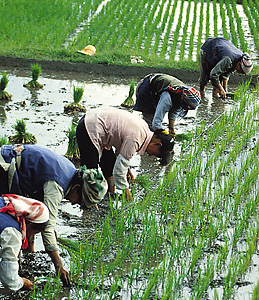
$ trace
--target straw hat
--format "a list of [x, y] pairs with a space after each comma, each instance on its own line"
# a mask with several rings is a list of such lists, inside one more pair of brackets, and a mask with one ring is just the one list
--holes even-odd
[[83, 54], [93, 56], [96, 52], [96, 48], [92, 45], [87, 45], [84, 49], [80, 50], [78, 50], [78, 52]]

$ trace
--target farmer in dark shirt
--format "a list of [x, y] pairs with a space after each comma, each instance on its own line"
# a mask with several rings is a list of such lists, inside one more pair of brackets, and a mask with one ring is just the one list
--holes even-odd
[[251, 72], [253, 65], [251, 60], [249, 54], [243, 52], [235, 47], [232, 43], [227, 40], [223, 38], [208, 38], [201, 48], [199, 56], [200, 74], [200, 92], [204, 95], [205, 88], [210, 79], [213, 86], [213, 96], [218, 96], [218, 93], [222, 98], [226, 98], [227, 90], [227, 86], [230, 74], [234, 72], [235, 70], [239, 73], [243, 74], [247, 74]]

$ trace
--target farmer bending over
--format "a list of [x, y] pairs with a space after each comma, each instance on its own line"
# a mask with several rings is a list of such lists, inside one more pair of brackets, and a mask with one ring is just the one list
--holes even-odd
[[[76, 135], [80, 153], [80, 159], [81, 165], [86, 165], [87, 168], [98, 168], [99, 163], [104, 176], [108, 183], [108, 192], [114, 193], [115, 187], [119, 190], [124, 190], [128, 199], [132, 200], [132, 196], [129, 190], [129, 185], [127, 179], [127, 174], [131, 175], [131, 180], [134, 180], [133, 176], [129, 170], [130, 160], [135, 153], [140, 155], [146, 152], [150, 155], [154, 155], [158, 157], [162, 158], [161, 163], [165, 164], [173, 148], [174, 142], [174, 137], [161, 131], [155, 133], [151, 132], [146, 122], [128, 111], [112, 108], [99, 108], [90, 110], [79, 122], [77, 128]], [[116, 154], [114, 153], [113, 146], [116, 150]]]
[[223, 38], [208, 38], [202, 46], [200, 52], [199, 56], [200, 74], [200, 91], [203, 95], [207, 84], [210, 79], [213, 86], [213, 96], [217, 97], [219, 93], [221, 98], [226, 98], [227, 90], [227, 86], [230, 74], [234, 72], [235, 70], [239, 73], [243, 74], [247, 74], [251, 72], [253, 65], [251, 60], [249, 54], [243, 52], [235, 47], [232, 43], [227, 40]]
[[[99, 202], [107, 191], [107, 184], [102, 175], [96, 170], [87, 170], [83, 169], [77, 170], [73, 164], [66, 158], [48, 149], [35, 145], [3, 145], [0, 149], [0, 195], [4, 193], [12, 193], [31, 197], [44, 202], [49, 210], [49, 221], [47, 226], [42, 232], [42, 236], [45, 249], [49, 254], [55, 266], [56, 272], [60, 277], [64, 285], [70, 285], [69, 273], [64, 267], [58, 252], [58, 247], [55, 232], [56, 220], [60, 204], [63, 198], [67, 199], [73, 204], [77, 203], [88, 207], [92, 204]], [[33, 240], [29, 247], [29, 251], [34, 251]]]
[[49, 217], [49, 212], [47, 207], [42, 203], [36, 200], [12, 194], [5, 194], [0, 197], [0, 276], [0, 280], [4, 287], [13, 291], [18, 291], [19, 289], [32, 290], [33, 288], [33, 283], [28, 279], [20, 277], [18, 273], [19, 268], [18, 255], [21, 249], [26, 249], [28, 246], [28, 240], [32, 235], [41, 231], [46, 227]]
[[136, 102], [133, 109], [142, 112], [143, 118], [148, 124], [150, 129], [154, 131], [159, 129], [163, 129], [162, 123], [166, 113], [168, 112], [169, 126], [169, 132], [175, 136], [175, 121], [177, 117], [183, 118], [187, 113], [189, 109], [194, 110], [198, 106], [200, 101], [201, 101], [199, 92], [194, 88], [186, 85], [178, 79], [172, 76], [165, 74], [149, 74], [139, 82], [136, 88]]

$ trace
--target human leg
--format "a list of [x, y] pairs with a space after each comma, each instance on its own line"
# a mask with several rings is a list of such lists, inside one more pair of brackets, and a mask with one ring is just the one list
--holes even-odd
[[99, 160], [99, 156], [98, 152], [96, 148], [93, 144], [91, 140], [85, 127], [84, 120], [84, 116], [79, 122], [76, 131], [76, 136], [80, 154], [80, 162], [81, 166], [85, 165], [89, 169], [95, 168], [97, 169], [98, 168]]
[[100, 161], [100, 166], [104, 176], [107, 181], [108, 185], [108, 192], [112, 193], [115, 192], [115, 186], [113, 176], [113, 170], [116, 159], [116, 156], [113, 150], [113, 149], [108, 150], [104, 149]]

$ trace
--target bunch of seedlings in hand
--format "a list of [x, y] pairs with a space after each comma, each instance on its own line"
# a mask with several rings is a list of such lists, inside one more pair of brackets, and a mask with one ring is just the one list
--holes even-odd
[[6, 92], [5, 89], [9, 81], [9, 80], [6, 73], [4, 73], [3, 72], [2, 77], [0, 81], [0, 100], [10, 100], [12, 96], [12, 95]]
[[17, 120], [15, 125], [13, 125], [13, 127], [15, 130], [16, 134], [13, 136], [9, 136], [9, 140], [11, 144], [21, 143], [22, 144], [34, 144], [37, 142], [36, 137], [32, 134], [27, 132], [26, 129], [26, 124], [24, 120]]
[[128, 96], [125, 100], [121, 105], [122, 107], [131, 108], [133, 107], [135, 103], [134, 104], [133, 96], [135, 89], [135, 84], [133, 80], [132, 79], [130, 86], [129, 94]]
[[67, 151], [65, 155], [70, 161], [74, 162], [78, 162], [80, 159], [80, 155], [77, 141], [76, 136], [76, 128], [73, 123], [68, 131], [67, 136], [69, 140], [68, 143], [68, 147]]
[[74, 102], [70, 104], [67, 104], [64, 108], [64, 112], [67, 113], [84, 112], [86, 112], [86, 108], [78, 103], [81, 101], [84, 91], [84, 89], [82, 88], [77, 88], [74, 86], [73, 92], [73, 96]]
[[22, 85], [25, 87], [31, 89], [40, 89], [44, 86], [37, 81], [41, 73], [41, 67], [40, 65], [36, 63], [37, 64], [31, 64], [32, 80], [28, 82], [29, 83]]

